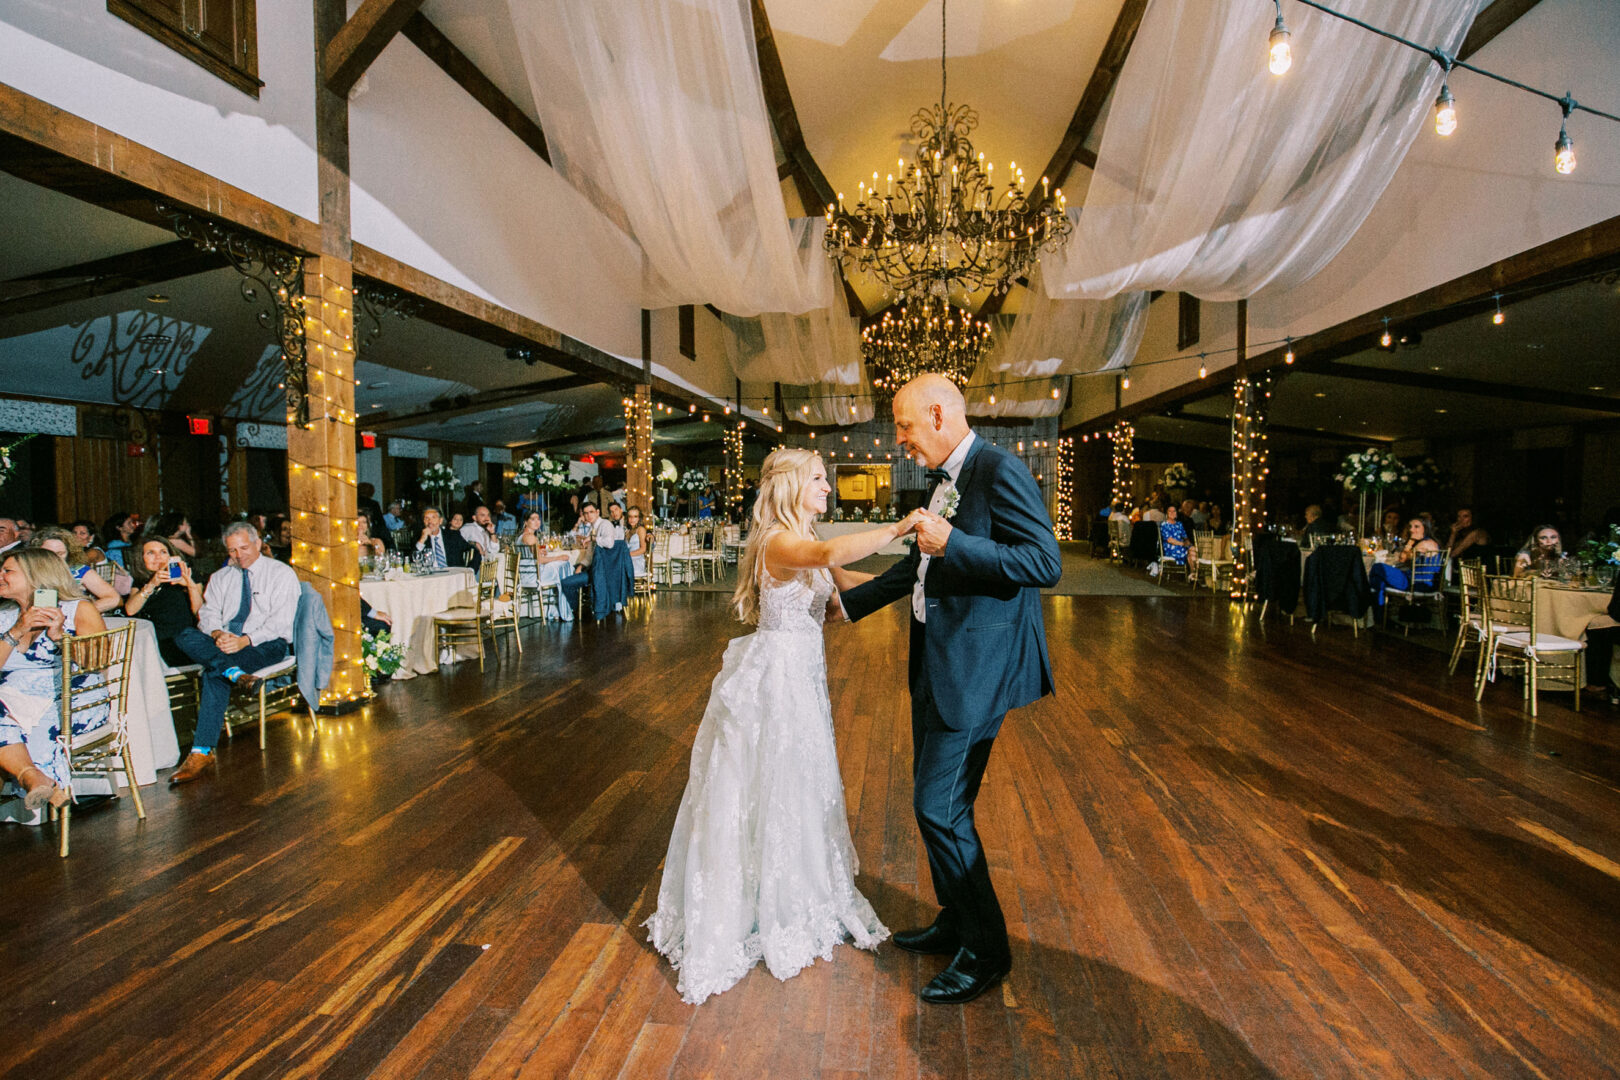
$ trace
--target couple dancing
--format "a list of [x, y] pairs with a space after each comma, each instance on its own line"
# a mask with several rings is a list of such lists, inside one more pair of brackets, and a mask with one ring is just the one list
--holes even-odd
[[[925, 1002], [969, 1002], [1004, 978], [1012, 965], [1008, 937], [974, 822], [973, 807], [992, 745], [1006, 712], [1052, 691], [1038, 589], [1059, 580], [1059, 553], [1038, 485], [1021, 461], [970, 432], [961, 391], [945, 377], [927, 374], [905, 385], [893, 400], [897, 444], [928, 470], [928, 503], [904, 521], [826, 540], [815, 538], [812, 521], [826, 510], [830, 487], [824, 463], [812, 450], [780, 449], [766, 458], [735, 594], [739, 615], [759, 630], [729, 643], [694, 743], [688, 781], [668, 848], [656, 911], [647, 921], [653, 944], [678, 971], [682, 998], [694, 1004], [733, 986], [762, 958], [773, 975], [786, 980], [846, 939], [873, 949], [890, 934], [853, 883], [858, 866], [849, 831], [833, 733], [822, 634], [823, 618], [857, 620], [899, 599], [910, 604], [910, 682], [915, 810], [941, 912], [930, 926], [894, 934], [897, 947], [952, 959], [920, 992]], [[912, 554], [877, 578], [843, 569], [910, 532], [916, 534]]]

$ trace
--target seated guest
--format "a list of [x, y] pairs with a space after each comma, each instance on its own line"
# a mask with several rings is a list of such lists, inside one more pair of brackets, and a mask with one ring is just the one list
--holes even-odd
[[361, 556], [375, 556], [380, 557], [386, 553], [387, 548], [383, 540], [372, 536], [370, 530], [370, 520], [368, 516], [362, 513], [357, 516], [356, 523], [357, 542]]
[[0, 516], [0, 554], [21, 546], [22, 542], [17, 525], [17, 518], [9, 516]]
[[100, 535], [105, 542], [104, 551], [108, 559], [121, 566], [125, 566], [125, 553], [132, 545], [141, 525], [138, 515], [125, 512], [118, 512], [109, 517], [100, 531]]
[[595, 514], [595, 506], [587, 505], [587, 514], [592, 517], [592, 545], [595, 549], [589, 571], [594, 607], [594, 618], [604, 619], [611, 613], [621, 611], [633, 588], [632, 567], [625, 542], [621, 511], [616, 503], [609, 503], [609, 518], [603, 520]]
[[466, 519], [463, 513], [459, 511], [453, 511], [447, 523], [447, 527], [452, 531], [458, 533], [463, 529], [466, 523]]
[[485, 505], [479, 505], [472, 512], [472, 520], [464, 525], [459, 530], [461, 537], [467, 542], [468, 546], [477, 550], [480, 560], [498, 558], [500, 551], [500, 544], [489, 507]]
[[1141, 520], [1153, 522], [1161, 525], [1168, 519], [1161, 503], [1150, 501], [1142, 513]]
[[160, 515], [151, 522], [145, 531], [145, 535], [168, 540], [181, 556], [189, 561], [196, 557], [196, 544], [189, 521], [183, 513], [171, 510]]
[[290, 563], [293, 544], [291, 518], [277, 516], [270, 519], [267, 525], [264, 538], [269, 554], [278, 561], [284, 563]]
[[1097, 516], [1102, 520], [1108, 521], [1118, 504], [1117, 501], [1101, 508]]
[[1178, 518], [1186, 528], [1192, 528], [1194, 516], [1197, 509], [1197, 502], [1189, 498], [1182, 501], [1178, 507]]
[[503, 500], [497, 499], [493, 502], [491, 515], [494, 525], [496, 536], [507, 536], [516, 534], [518, 530], [518, 523], [516, 517], [508, 511]]
[[459, 533], [444, 527], [441, 512], [435, 508], [430, 507], [423, 511], [423, 528], [415, 547], [417, 552], [426, 556], [432, 568], [439, 569], [468, 566], [470, 560], [476, 553]]
[[1454, 522], [1451, 527], [1447, 546], [1453, 558], [1459, 558], [1471, 548], [1482, 547], [1490, 544], [1490, 537], [1486, 530], [1475, 524], [1472, 507], [1465, 507], [1458, 508]]
[[1118, 500], [1114, 500], [1104, 512], [1103, 516], [1107, 518], [1111, 523], [1115, 521], [1121, 521], [1131, 522], [1131, 517], [1125, 510], [1122, 501]]
[[1189, 515], [1192, 526], [1196, 529], [1203, 529], [1207, 527], [1209, 512], [1209, 504], [1205, 502], [1199, 502]]
[[404, 514], [403, 503], [399, 500], [394, 500], [389, 505], [383, 516], [383, 523], [388, 531], [393, 532], [405, 528], [407, 523]]
[[1400, 509], [1388, 509], [1384, 512], [1381, 523], [1379, 535], [1383, 540], [1382, 546], [1387, 550], [1392, 550], [1404, 546], [1404, 539], [1401, 535], [1401, 524], [1402, 518]]
[[1586, 669], [1587, 692], [1607, 696], [1611, 704], [1620, 704], [1620, 696], [1611, 674], [1615, 644], [1620, 640], [1620, 575], [1619, 574], [1607, 608], [1607, 621], [1605, 625], [1589, 624], [1586, 633], [1587, 648]]
[[637, 506], [631, 506], [625, 513], [625, 533], [626, 547], [631, 557], [634, 577], [644, 577], [647, 573], [647, 558], [651, 547], [649, 535], [644, 523], [641, 509]]
[[1542, 525], [1537, 528], [1526, 541], [1515, 557], [1513, 576], [1518, 577], [1548, 574], [1556, 567], [1563, 554], [1561, 535], [1554, 525]]
[[193, 579], [191, 567], [167, 539], [150, 537], [141, 543], [133, 574], [135, 585], [124, 604], [125, 614], [152, 622], [163, 662], [172, 668], [192, 663], [176, 639], [183, 631], [196, 629], [204, 598], [202, 585]]
[[361, 619], [363, 631], [374, 634], [392, 630], [392, 617], [386, 612], [376, 611], [362, 596], [361, 601]]
[[[106, 629], [101, 614], [90, 604], [60, 558], [48, 550], [14, 548], [0, 556], [0, 766], [24, 793], [29, 810], [62, 806], [69, 798], [66, 762], [57, 736], [61, 720], [62, 642], [64, 635], [100, 633]], [[74, 717], [73, 737], [98, 728], [107, 722], [111, 710], [104, 707]], [[33, 604], [38, 589], [55, 590], [57, 601], [53, 607]], [[76, 676], [76, 688], [97, 676]]]
[[1421, 518], [1412, 518], [1408, 524], [1404, 540], [1398, 547], [1392, 548], [1385, 562], [1374, 564], [1368, 579], [1378, 605], [1385, 605], [1385, 589], [1392, 588], [1403, 590], [1413, 587], [1428, 589], [1437, 588], [1438, 566], [1427, 567], [1414, 579], [1415, 556], [1419, 554], [1435, 554], [1441, 551], [1440, 545], [1429, 534], [1427, 527]]
[[39, 531], [27, 547], [46, 550], [60, 557], [67, 566], [72, 577], [91, 598], [98, 612], [105, 613], [118, 607], [121, 599], [112, 585], [101, 578], [85, 559], [83, 549], [73, 534], [67, 530], [56, 526], [49, 526]]
[[1331, 524], [1325, 519], [1321, 506], [1316, 504], [1305, 507], [1305, 524], [1301, 534], [1301, 538], [1333, 535], [1335, 530]]
[[1225, 520], [1219, 504], [1211, 504], [1207, 528], [1214, 536], [1226, 536], [1230, 530], [1230, 526]]
[[283, 660], [289, 654], [300, 592], [299, 580], [289, 566], [263, 554], [260, 539], [252, 526], [244, 522], [227, 525], [222, 539], [230, 562], [210, 577], [195, 629], [182, 630], [175, 639], [190, 661], [203, 665], [197, 723], [190, 753], [168, 782], [173, 785], [194, 781], [211, 765], [232, 688], [253, 689], [258, 681], [252, 672]]
[[1165, 511], [1166, 520], [1159, 527], [1164, 557], [1177, 565], [1185, 567], [1188, 563], [1191, 546], [1191, 539], [1184, 524], [1180, 520], [1180, 509], [1174, 504], [1170, 504]]
[[537, 588], [546, 584], [557, 584], [560, 595], [558, 606], [559, 616], [564, 620], [572, 620], [578, 605], [580, 594], [589, 577], [586, 572], [573, 570], [571, 560], [565, 552], [548, 550], [541, 538], [542, 519], [538, 511], [531, 511], [524, 519], [523, 528], [515, 543], [521, 555], [519, 566], [519, 588]]
[[35, 525], [28, 519], [18, 516], [15, 520], [19, 540], [25, 545], [31, 542], [33, 538], [35, 530]]

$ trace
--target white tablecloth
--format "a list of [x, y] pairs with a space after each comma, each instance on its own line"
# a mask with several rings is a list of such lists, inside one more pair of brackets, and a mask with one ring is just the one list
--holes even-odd
[[[547, 556], [553, 556], [559, 554], [566, 555], [568, 562], [552, 561], [537, 563], [537, 581], [540, 586], [558, 586], [562, 578], [574, 572], [578, 565], [582, 554], [577, 548], [557, 551], [548, 551]], [[575, 617], [568, 599], [558, 588], [557, 604], [559, 617], [565, 621], [571, 620]], [[537, 599], [531, 595], [525, 608], [519, 613], [524, 617], [541, 616]], [[520, 565], [520, 572], [526, 574], [530, 564], [526, 558]]]
[[[133, 623], [136, 629], [132, 645], [132, 675], [126, 707], [126, 719], [132, 760], [138, 784], [144, 786], [156, 782], [156, 770], [171, 768], [177, 764], [180, 756], [177, 736], [169, 703], [168, 689], [164, 681], [164, 665], [158, 650], [155, 631], [151, 623], [143, 619], [131, 619], [109, 615], [105, 619], [108, 629], [115, 629], [127, 623]], [[86, 783], [79, 789], [88, 794], [90, 786]]]
[[394, 677], [401, 680], [437, 671], [438, 659], [433, 654], [433, 616], [452, 607], [473, 605], [476, 601], [476, 578], [470, 569], [455, 568], [440, 573], [407, 577], [401, 580], [362, 581], [360, 585], [361, 596], [374, 610], [388, 614], [392, 620], [393, 638], [405, 646], [405, 661]]

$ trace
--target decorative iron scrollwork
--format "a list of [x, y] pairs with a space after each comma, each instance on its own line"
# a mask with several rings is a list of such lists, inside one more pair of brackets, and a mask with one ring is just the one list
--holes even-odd
[[[367, 280], [363, 282], [357, 281], [353, 290], [355, 299], [354, 318], [357, 350], [372, 346], [381, 335], [384, 317], [389, 317], [404, 320], [416, 317], [422, 309], [422, 301], [409, 294], [377, 282]], [[361, 331], [362, 318], [370, 324]]]
[[281, 351], [285, 376], [282, 381], [289, 421], [302, 427], [309, 424], [308, 379], [302, 300], [304, 296], [304, 257], [254, 236], [165, 204], [158, 204], [158, 212], [169, 220], [176, 235], [203, 250], [221, 255], [242, 277], [239, 290], [245, 301], [261, 306], [257, 314], [259, 324], [272, 333]]

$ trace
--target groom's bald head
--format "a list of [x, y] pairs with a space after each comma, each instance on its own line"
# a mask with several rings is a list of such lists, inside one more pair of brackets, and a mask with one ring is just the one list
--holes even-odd
[[939, 467], [968, 432], [964, 398], [959, 388], [952, 380], [935, 373], [927, 373], [912, 380], [898, 390], [893, 403], [897, 444], [925, 467]]

